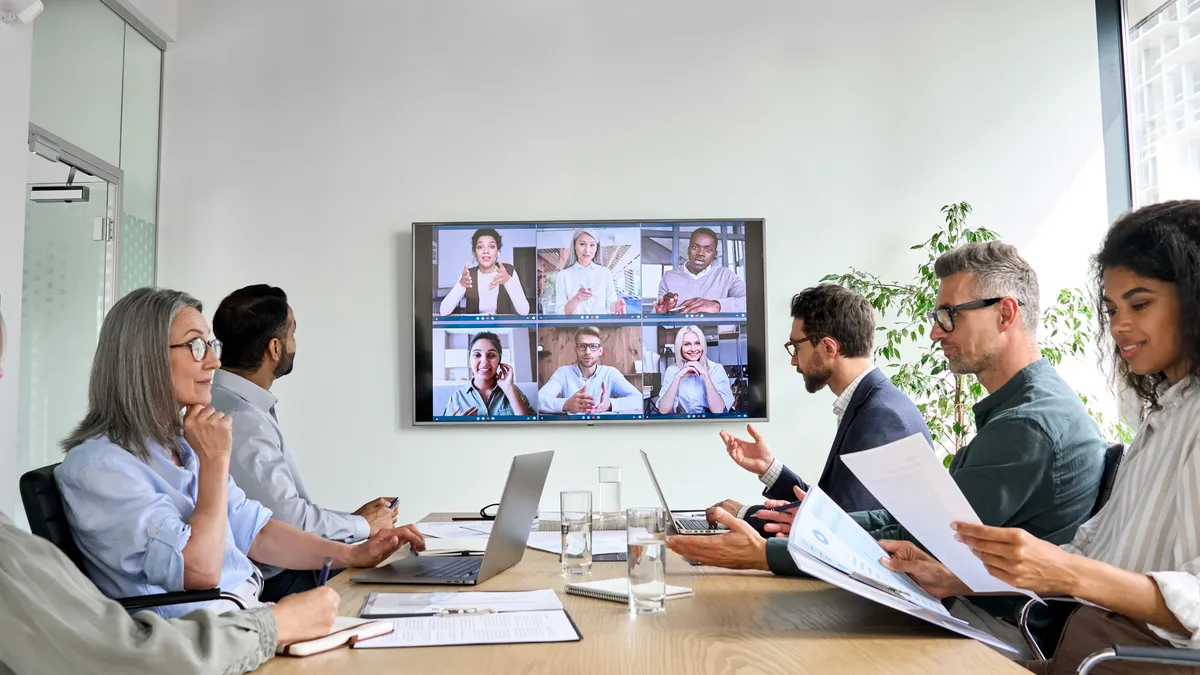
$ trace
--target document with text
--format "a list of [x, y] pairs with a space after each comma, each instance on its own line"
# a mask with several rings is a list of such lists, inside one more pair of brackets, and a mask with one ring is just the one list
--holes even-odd
[[860, 596], [1000, 649], [1016, 652], [1010, 645], [950, 615], [939, 600], [930, 595], [907, 576], [888, 569], [879, 561], [888, 555], [877, 542], [819, 488], [814, 485], [796, 512], [788, 540], [789, 553], [801, 571]]
[[583, 638], [564, 610], [550, 611], [516, 612], [489, 614], [415, 617], [392, 619], [394, 627], [393, 633], [355, 644], [356, 649], [495, 644], [570, 642]]
[[936, 456], [922, 434], [914, 435], [874, 449], [843, 455], [842, 459], [873, 496], [935, 557], [944, 564], [974, 592], [1022, 594], [1037, 599], [1036, 594], [1016, 588], [992, 576], [978, 557], [973, 554], [967, 545], [956, 540], [950, 524], [955, 521], [980, 524], [980, 520], [961, 490]]
[[402, 617], [437, 614], [444, 611], [460, 610], [505, 612], [561, 610], [563, 606], [557, 594], [549, 589], [526, 591], [468, 591], [460, 592], [450, 591], [428, 592], [370, 592], [360, 614], [365, 618]]

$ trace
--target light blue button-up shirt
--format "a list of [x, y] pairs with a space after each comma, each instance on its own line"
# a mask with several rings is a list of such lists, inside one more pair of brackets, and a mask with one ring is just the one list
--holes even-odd
[[[75, 540], [82, 553], [89, 578], [107, 595], [114, 598], [185, 590], [183, 550], [192, 534], [188, 522], [195, 507], [198, 489], [198, 457], [181, 437], [183, 468], [172, 462], [169, 451], [151, 442], [149, 459], [145, 462], [102, 436], [73, 447], [55, 473]], [[220, 584], [223, 590], [232, 590], [255, 575], [255, 567], [247, 556], [254, 539], [272, 516], [269, 510], [251, 499], [229, 477], [228, 494], [228, 524]], [[192, 603], [153, 608], [155, 612], [166, 618], [177, 618], [210, 603]]]
[[[499, 386], [495, 387], [489, 400], [485, 403], [480, 392], [471, 383], [452, 394], [444, 409], [443, 416], [454, 416], [456, 408], [460, 416], [472, 407], [476, 407], [478, 416], [513, 416], [517, 415], [511, 401]], [[526, 406], [530, 405], [523, 392], [519, 389], [514, 389], [515, 393]]]
[[[688, 375], [680, 383], [676, 394], [674, 411], [689, 414], [710, 413], [707, 397], [707, 389], [701, 377]], [[730, 381], [722, 365], [709, 359], [708, 366], [710, 378], [724, 405], [722, 412], [729, 411], [734, 402]], [[671, 365], [664, 375], [661, 391], [668, 389], [677, 377], [680, 369], [679, 365]]]
[[598, 403], [601, 397], [602, 384], [611, 404], [611, 412], [615, 414], [634, 414], [643, 412], [643, 397], [641, 391], [634, 387], [616, 367], [599, 364], [591, 377], [584, 378], [578, 364], [560, 366], [538, 392], [539, 411], [549, 413], [563, 413], [566, 400], [582, 388]]

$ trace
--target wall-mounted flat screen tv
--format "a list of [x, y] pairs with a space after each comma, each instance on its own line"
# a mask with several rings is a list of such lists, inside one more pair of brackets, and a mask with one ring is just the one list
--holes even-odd
[[768, 417], [763, 219], [697, 220], [413, 223], [415, 335], [415, 425], [640, 422], [740, 418], [759, 421]]

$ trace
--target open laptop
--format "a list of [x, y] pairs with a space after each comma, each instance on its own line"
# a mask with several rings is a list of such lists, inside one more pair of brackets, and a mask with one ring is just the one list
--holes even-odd
[[673, 529], [675, 534], [695, 535], [723, 534], [729, 531], [722, 525], [711, 526], [705, 518], [677, 518], [668, 505], [663, 492], [647, 455], [644, 451], [639, 450], [653, 485], [668, 519], [669, 529]]
[[411, 556], [380, 567], [363, 571], [351, 578], [352, 582], [385, 584], [462, 585], [476, 585], [512, 567], [522, 559], [536, 514], [553, 455], [553, 451], [514, 456], [484, 556], [433, 557]]

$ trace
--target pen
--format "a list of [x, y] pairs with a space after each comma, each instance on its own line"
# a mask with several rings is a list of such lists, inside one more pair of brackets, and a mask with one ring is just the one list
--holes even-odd
[[328, 579], [330, 573], [332, 562], [332, 557], [326, 556], [324, 559], [317, 586], [319, 587], [325, 585]]
[[772, 511], [783, 511], [799, 506], [803, 501], [795, 501], [784, 505], [779, 506], [765, 509]]
[[397, 497], [393, 499], [389, 505], [389, 509], [395, 508], [396, 505], [398, 501], [398, 497]]

